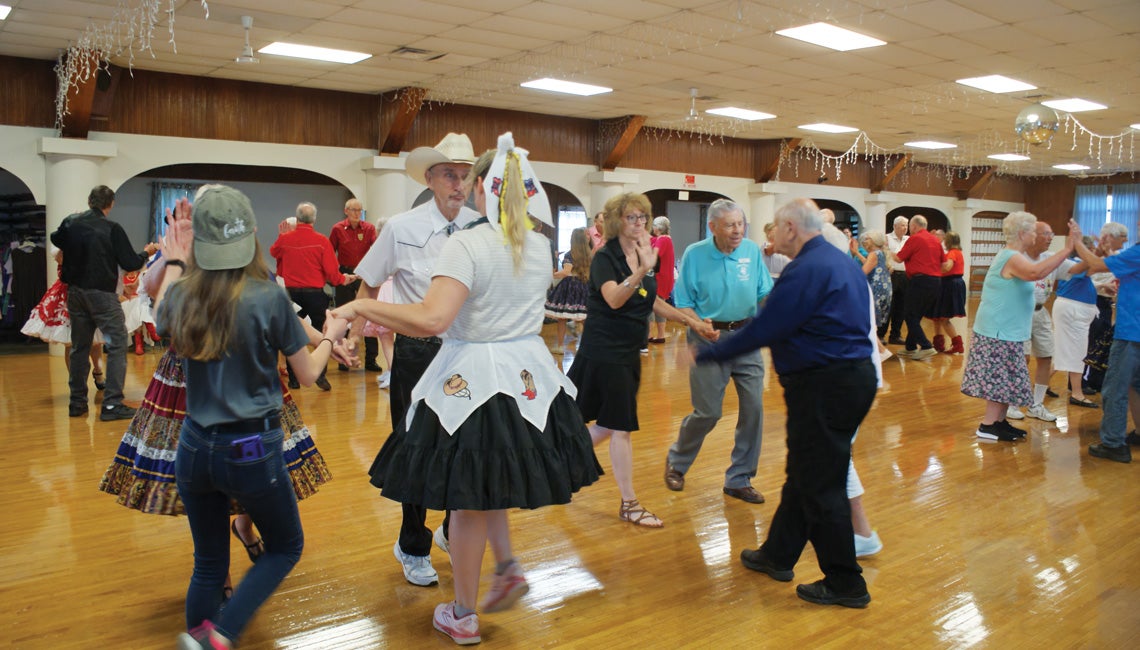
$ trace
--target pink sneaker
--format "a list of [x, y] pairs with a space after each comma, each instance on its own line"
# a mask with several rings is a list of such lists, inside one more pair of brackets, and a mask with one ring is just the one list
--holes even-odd
[[495, 574], [492, 581], [492, 585], [480, 604], [480, 609], [488, 613], [502, 611], [510, 607], [529, 591], [529, 586], [524, 576], [520, 565], [516, 561], [512, 561], [503, 574]]
[[202, 624], [178, 636], [178, 650], [229, 650], [231, 646], [218, 638], [221, 634], [215, 634], [216, 628], [210, 620], [204, 620]]
[[454, 602], [438, 604], [434, 612], [433, 627], [447, 635], [456, 643], [460, 645], [468, 645], [480, 643], [481, 639], [477, 614], [473, 613], [461, 618], [456, 618], [454, 608]]

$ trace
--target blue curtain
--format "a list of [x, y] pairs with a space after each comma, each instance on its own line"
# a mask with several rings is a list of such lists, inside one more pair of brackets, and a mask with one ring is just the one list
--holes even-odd
[[1127, 229], [1129, 243], [1125, 247], [1133, 245], [1137, 242], [1137, 226], [1140, 221], [1140, 184], [1120, 184], [1113, 186], [1112, 196], [1113, 198], [1112, 221], [1124, 225]]
[[194, 194], [201, 185], [200, 183], [176, 183], [156, 181], [152, 183], [151, 218], [149, 241], [158, 241], [164, 235], [166, 227], [165, 216], [165, 209], [172, 209], [177, 201], [183, 197], [192, 199]]
[[1083, 233], [1096, 237], [1102, 226], [1106, 223], [1108, 189], [1108, 185], [1077, 185], [1076, 190], [1073, 217], [1077, 222]]

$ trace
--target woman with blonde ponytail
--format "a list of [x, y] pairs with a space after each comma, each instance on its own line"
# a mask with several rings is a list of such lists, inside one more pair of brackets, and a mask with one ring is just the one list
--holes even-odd
[[[530, 589], [511, 547], [507, 510], [568, 503], [575, 491], [596, 481], [600, 469], [580, 413], [574, 403], [575, 388], [556, 366], [541, 337], [546, 289], [550, 280], [549, 243], [535, 228], [537, 221], [550, 222], [548, 201], [526, 158], [509, 133], [500, 137], [498, 149], [482, 154], [467, 177], [474, 186], [475, 204], [485, 217], [450, 237], [433, 271], [432, 283], [422, 303], [392, 305], [362, 298], [333, 311], [336, 318], [364, 318], [410, 336], [442, 336], [443, 346], [412, 392], [412, 405], [378, 454], [371, 469], [372, 482], [389, 499], [430, 509], [451, 511], [449, 542], [455, 587], [455, 600], [436, 606], [432, 625], [462, 646], [481, 641], [477, 607], [485, 613], [505, 610]], [[484, 599], [477, 600], [482, 559], [488, 542], [495, 558], [495, 573]]]

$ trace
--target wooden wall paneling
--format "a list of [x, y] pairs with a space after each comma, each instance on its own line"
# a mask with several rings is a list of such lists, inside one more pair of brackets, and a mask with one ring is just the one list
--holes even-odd
[[[843, 187], [870, 188], [874, 172], [872, 163], [864, 160], [859, 160], [854, 163], [841, 163], [838, 173], [834, 165], [818, 163], [812, 156], [798, 157], [793, 154], [780, 168], [777, 181], [810, 184], [825, 184]], [[834, 152], [828, 152], [829, 155], [838, 155]]]
[[764, 140], [755, 142], [755, 170], [752, 177], [756, 183], [765, 183], [771, 181], [779, 171], [782, 163], [799, 145], [802, 140], [800, 137], [786, 140]]
[[54, 70], [54, 62], [6, 56], [0, 56], [0, 77], [5, 87], [3, 99], [0, 103], [0, 124], [16, 126], [42, 128], [51, 128], [55, 121], [55, 104], [56, 76]]
[[599, 147], [596, 121], [592, 120], [463, 105], [429, 102], [424, 105], [407, 138], [405, 151], [420, 146], [435, 146], [448, 132], [465, 133], [471, 138], [476, 154], [496, 146], [498, 136], [508, 130], [513, 133], [516, 144], [528, 150], [535, 161], [596, 165]]
[[1026, 210], [1049, 224], [1058, 233], [1064, 233], [1068, 231], [1066, 224], [1072, 216], [1075, 196], [1075, 179], [1067, 177], [1036, 178], [1026, 181], [1025, 198]]
[[95, 123], [94, 130], [104, 130], [108, 116], [114, 103], [114, 99], [120, 79], [124, 70], [118, 66], [110, 65], [99, 72], [99, 77], [96, 83], [96, 91], [92, 102], [91, 121]]
[[643, 115], [632, 115], [624, 117], [624, 125], [620, 134], [615, 138], [601, 142], [600, 151], [605, 154], [600, 166], [604, 170], [612, 171], [620, 164], [627, 150], [637, 136], [646, 121], [647, 117]]
[[630, 147], [623, 161], [623, 167], [696, 174], [751, 178], [755, 167], [755, 141], [731, 138], [709, 138], [687, 133], [654, 129], [643, 133]]

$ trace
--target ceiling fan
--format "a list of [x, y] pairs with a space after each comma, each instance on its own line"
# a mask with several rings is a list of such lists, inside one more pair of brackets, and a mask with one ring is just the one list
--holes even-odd
[[259, 59], [255, 57], [250, 42], [250, 33], [254, 19], [250, 16], [242, 16], [241, 19], [245, 34], [245, 42], [244, 47], [240, 55], [235, 58], [235, 62], [241, 64], [254, 64], [259, 63]]

